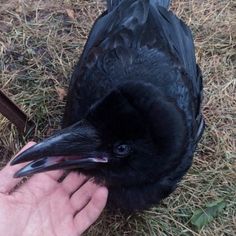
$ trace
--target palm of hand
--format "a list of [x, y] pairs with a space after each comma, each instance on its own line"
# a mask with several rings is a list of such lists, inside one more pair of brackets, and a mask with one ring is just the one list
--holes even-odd
[[107, 195], [107, 189], [98, 186], [93, 183], [86, 180], [84, 176], [79, 175], [75, 173], [71, 173], [60, 183], [56, 180], [61, 176], [62, 172], [58, 171], [50, 172], [36, 175], [31, 178], [25, 183], [10, 194], [7, 193], [21, 180], [11, 178], [11, 183], [8, 178], [20, 167], [10, 167], [8, 164], [0, 173], [0, 177], [6, 185], [0, 184], [0, 231], [3, 235], [14, 236], [20, 235], [29, 236], [40, 236], [38, 235], [50, 236], [79, 235], [87, 229], [99, 216], [106, 203]]

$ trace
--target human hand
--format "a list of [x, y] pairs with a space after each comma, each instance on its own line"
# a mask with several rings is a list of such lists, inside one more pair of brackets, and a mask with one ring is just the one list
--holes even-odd
[[[60, 183], [57, 181], [64, 172], [60, 170], [37, 174], [33, 176], [14, 190], [14, 189], [22, 180], [13, 178], [14, 173], [25, 165], [25, 163], [14, 166], [10, 166], [9, 164], [0, 171], [0, 235], [15, 236], [77, 236], [82, 234], [90, 225], [96, 221], [104, 208], [107, 200], [108, 190], [104, 187], [99, 186], [87, 180], [85, 176], [72, 172]], [[30, 142], [20, 151], [25, 150], [36, 143]]]

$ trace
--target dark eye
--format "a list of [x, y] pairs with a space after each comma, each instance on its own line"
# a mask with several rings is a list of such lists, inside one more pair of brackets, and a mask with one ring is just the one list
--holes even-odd
[[120, 144], [115, 146], [114, 147], [113, 152], [119, 156], [128, 156], [130, 154], [131, 150], [130, 146], [126, 144]]

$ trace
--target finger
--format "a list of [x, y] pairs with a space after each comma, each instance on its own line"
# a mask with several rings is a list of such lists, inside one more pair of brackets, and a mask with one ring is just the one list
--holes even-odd
[[87, 179], [88, 178], [83, 175], [75, 172], [70, 172], [66, 177], [61, 183], [63, 187], [70, 196], [73, 193], [80, 187], [84, 184]]
[[41, 174], [36, 174], [31, 177], [14, 192], [13, 195], [18, 196], [20, 193], [20, 196], [21, 198], [23, 193], [26, 197], [27, 194], [33, 194], [39, 199], [45, 196], [50, 193], [53, 193], [58, 188], [59, 184], [59, 183], [46, 173], [39, 173]]
[[35, 176], [37, 176], [37, 178], [43, 178], [40, 176], [44, 176], [46, 175], [53, 180], [57, 181], [63, 174], [65, 172], [62, 170], [54, 170], [52, 171], [45, 172], [43, 173], [35, 174], [31, 179]]
[[90, 181], [88, 181], [71, 196], [70, 201], [72, 205], [72, 206], [75, 210], [76, 211], [80, 211], [91, 199], [96, 190], [100, 187]]
[[85, 208], [84, 208], [75, 216], [74, 221], [75, 226], [78, 230], [78, 234], [80, 235], [86, 230], [97, 220], [100, 215], [106, 204], [108, 195], [108, 191], [107, 188], [103, 187], [99, 187], [96, 191], [92, 197], [91, 201], [87, 204]]
[[[23, 178], [13, 178], [13, 175], [20, 169], [26, 165], [26, 163], [22, 163], [17, 165], [12, 166], [8, 163], [0, 172], [0, 193], [4, 193], [5, 194], [10, 192], [22, 179]], [[36, 144], [35, 142], [29, 142], [28, 144], [24, 146], [16, 156], [24, 151], [30, 147]]]

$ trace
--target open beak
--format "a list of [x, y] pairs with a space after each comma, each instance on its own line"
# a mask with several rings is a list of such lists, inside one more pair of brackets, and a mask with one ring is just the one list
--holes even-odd
[[97, 134], [95, 129], [90, 125], [83, 122], [79, 122], [69, 127], [62, 130], [58, 133], [52, 136], [33, 146], [17, 156], [11, 163], [11, 165], [33, 161], [15, 173], [14, 177], [21, 177], [51, 170], [64, 169], [88, 169], [97, 167], [99, 165], [104, 164], [108, 162], [108, 157], [103, 153], [97, 151], [98, 147], [100, 146], [100, 142]]

